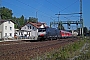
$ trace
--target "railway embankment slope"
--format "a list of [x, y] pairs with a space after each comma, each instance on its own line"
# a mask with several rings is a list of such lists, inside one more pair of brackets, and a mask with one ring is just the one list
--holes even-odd
[[62, 47], [60, 47], [60, 49], [52, 51], [53, 52], [49, 52], [44, 55], [40, 56], [37, 56], [36, 60], [42, 59], [45, 60], [90, 60], [90, 39], [86, 39], [88, 38], [81, 40], [80, 40], [76, 42], [72, 43], [74, 44], [69, 44]]

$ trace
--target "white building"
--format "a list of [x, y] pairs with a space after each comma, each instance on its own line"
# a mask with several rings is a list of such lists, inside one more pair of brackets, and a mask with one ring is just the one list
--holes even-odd
[[10, 39], [14, 38], [14, 23], [10, 20], [0, 20], [0, 39], [8, 38], [12, 38]]
[[16, 32], [18, 37], [19, 36], [23, 36], [29, 38], [27, 37], [32, 37], [30, 38], [34, 37], [37, 38], [38, 36], [37, 32], [38, 34], [38, 28], [42, 28], [46, 27], [46, 24], [44, 23], [39, 23], [41, 22], [35, 23], [30, 22], [26, 23], [23, 27], [22, 25], [21, 30], [17, 30]]

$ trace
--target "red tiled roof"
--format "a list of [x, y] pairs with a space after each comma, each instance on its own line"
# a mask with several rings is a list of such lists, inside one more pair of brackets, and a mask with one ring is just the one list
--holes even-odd
[[27, 24], [30, 24], [37, 28], [40, 28], [41, 25], [44, 25], [44, 27], [49, 27], [45, 25], [47, 23], [36, 22], [38, 23], [28, 22], [24, 25], [22, 27], [26, 25]]
[[29, 22], [29, 23], [37, 28], [38, 28], [42, 25], [44, 25], [44, 28], [46, 26], [44, 24], [46, 23], [43, 23], [39, 22], [35, 23]]

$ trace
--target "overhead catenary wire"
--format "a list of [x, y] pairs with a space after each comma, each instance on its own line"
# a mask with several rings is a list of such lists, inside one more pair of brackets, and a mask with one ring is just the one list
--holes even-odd
[[[41, 16], [40, 18], [42, 21], [43, 18], [42, 17], [46, 17], [50, 19], [51, 17], [52, 16], [48, 15], [44, 12], [40, 10], [39, 11], [40, 12], [42, 13], [40, 14], [39, 12], [40, 17]], [[15, 7], [19, 7], [19, 9], [23, 9], [26, 10], [26, 8], [22, 7], [20, 6], [22, 5], [13, 4], [13, 2], [3, 1], [6, 2], [8, 4], [13, 5]], [[36, 10], [36, 8], [31, 6], [28, 4], [22, 1], [16, 0], [18, 2], [22, 4], [27, 6], [28, 7], [33, 9]], [[21, 14], [18, 12], [14, 12], [19, 15]], [[29, 13], [34, 13], [32, 11]], [[38, 12], [38, 11], [36, 11], [36, 15]], [[36, 16], [35, 14], [36, 18], [38, 18], [37, 15]], [[22, 13], [22, 15], [23, 15], [23, 14]], [[14, 14], [14, 16], [15, 16], [15, 15]], [[26, 17], [25, 16], [25, 18], [26, 18]]]
[[80, 1], [78, 0], [74, 1], [74, 2], [62, 9], [59, 7], [59, 6], [63, 6], [62, 7], [64, 6], [60, 4], [54, 0], [54, 2], [58, 4], [59, 5], [58, 7], [57, 5], [56, 5], [51, 2], [47, 0], [44, 0], [47, 2], [59, 9], [60, 11], [61, 12], [69, 8], [78, 2]]
[[60, 12], [61, 12], [67, 9], [72, 6], [78, 2], [80, 1], [78, 0], [76, 0], [76, 1], [64, 8], [65, 9], [60, 10]]
[[[70, 13], [64, 14], [60, 14], [61, 12], [66, 10], [78, 2], [80, 0], [77, 0], [75, 1], [61, 10], [60, 10], [58, 15], [71, 15], [78, 14], [82, 14], [80, 13]], [[59, 9], [62, 9], [60, 8], [54, 4], [49, 1], [46, 0], [47, 2], [56, 7]], [[56, 1], [55, 0], [53, 1], [59, 5], [60, 6], [64, 6], [62, 5]]]
[[47, 0], [44, 0], [47, 2], [59, 9], [61, 9], [61, 8], [54, 4]]
[[42, 16], [50, 18], [49, 14], [46, 13], [42, 11], [37, 9], [38, 8], [33, 7], [28, 4], [26, 4], [26, 3], [19, 0], [15, 0], [29, 7], [41, 12], [41, 13], [45, 15]]
[[[18, 9], [22, 9], [26, 10], [26, 8], [19, 6], [21, 5], [13, 4], [13, 2], [11, 3], [7, 1], [3, 1], [7, 3], [8, 4], [13, 5], [15, 8], [15, 6], [20, 8]], [[18, 2], [31, 8], [35, 10], [37, 9], [24, 2], [17, 0], [16, 1]], [[43, 14], [39, 14], [44, 17], [50, 18], [50, 16], [44, 12], [40, 10], [37, 10], [39, 11]], [[15, 13], [20, 14], [19, 12], [15, 12]], [[29, 13], [34, 13], [32, 11]], [[37, 11], [35, 12], [37, 13]], [[22, 13], [22, 15], [23, 15], [23, 14]]]
[[[17, 7], [17, 8], [26, 10], [26, 8], [19, 6], [21, 5], [14, 4], [4, 0], [3, 2], [13, 6], [13, 7]], [[19, 12], [15, 12], [17, 14], [21, 14]], [[32, 11], [31, 13], [33, 13]], [[13, 12], [13, 14], [14, 14], [14, 13]], [[22, 13], [22, 15], [23, 15], [23, 14]]]
[[[51, 17], [48, 13], [46, 13], [43, 11], [39, 10], [36, 8], [32, 6], [31, 5], [19, 0], [15, 0], [33, 9], [36, 10], [41, 13], [40, 15], [48, 18], [52, 18]], [[49, 1], [47, 2], [59, 9], [61, 9], [61, 8], [51, 2], [51, 1], [46, 0], [44, 1]], [[49, 8], [48, 10], [52, 11], [52, 12], [54, 11]], [[68, 6], [69, 9], [70, 5], [72, 6], [73, 3]], [[63, 11], [67, 9], [66, 7], [64, 10], [62, 8]], [[46, 6], [45, 8], [47, 8]], [[75, 0], [75, 2], [76, 2], [76, 1]], [[22, 8], [22, 7], [21, 6], [21, 8]], [[24, 9], [25, 9], [25, 8], [24, 7]], [[31, 10], [31, 12], [32, 12], [32, 11]], [[38, 14], [39, 14], [39, 13], [38, 12]]]
[[47, 9], [48, 10], [52, 11], [53, 13], [55, 12], [51, 9], [47, 7], [40, 3], [39, 3], [35, 0], [34, 1], [36, 2]]
[[[54, 14], [55, 10], [54, 12], [53, 9], [51, 9], [38, 2], [36, 0], [32, 0], [38, 3], [36, 4], [39, 4], [48, 10]], [[52, 16], [48, 17], [53, 20], [55, 19], [52, 19]]]

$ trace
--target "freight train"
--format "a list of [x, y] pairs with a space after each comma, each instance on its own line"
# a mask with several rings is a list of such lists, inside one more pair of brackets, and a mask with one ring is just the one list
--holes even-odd
[[38, 37], [39, 41], [41, 38], [42, 40], [46, 39], [50, 39], [50, 40], [54, 39], [67, 38], [74, 36], [71, 34], [73, 33], [63, 30], [59, 30], [55, 28], [39, 28], [38, 31]]

